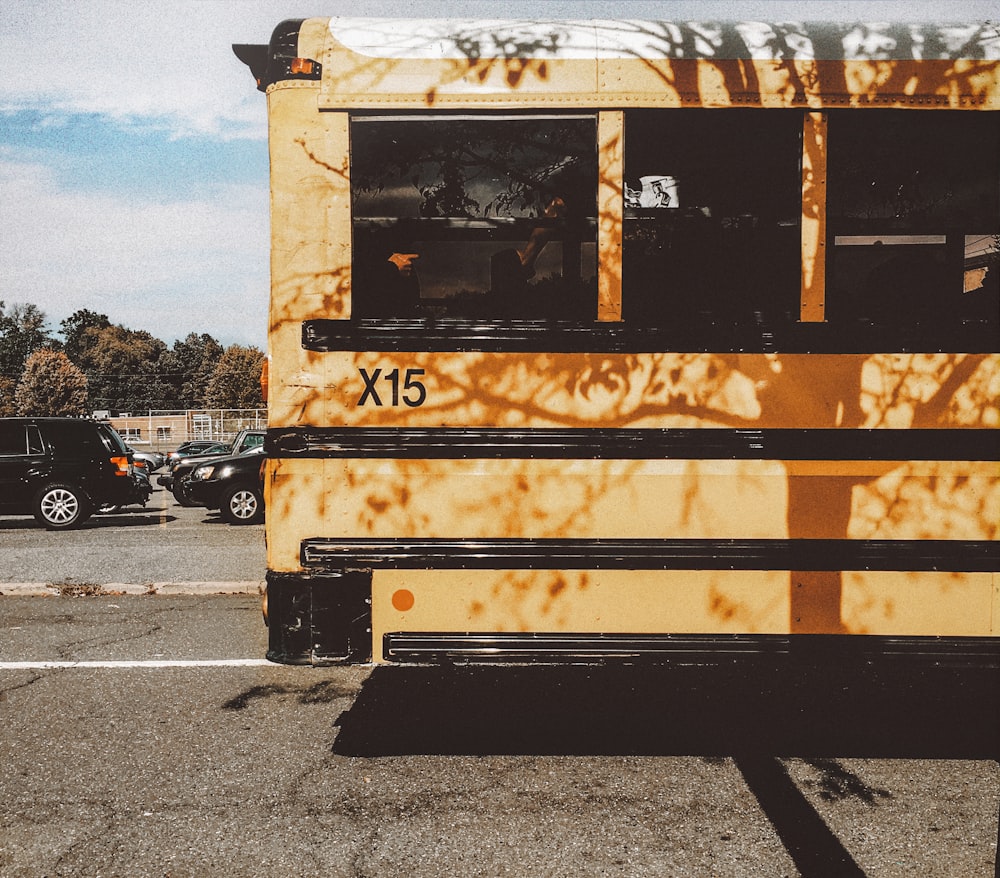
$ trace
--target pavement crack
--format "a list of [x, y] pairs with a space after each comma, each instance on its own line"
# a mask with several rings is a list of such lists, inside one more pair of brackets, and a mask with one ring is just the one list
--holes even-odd
[[50, 675], [45, 673], [39, 673], [33, 675], [28, 679], [20, 683], [6, 686], [0, 687], [0, 704], [7, 702], [8, 694], [23, 689], [27, 688], [39, 681]]
[[60, 645], [57, 651], [60, 660], [76, 660], [79, 650], [116, 646], [138, 642], [157, 633], [162, 630], [162, 626], [153, 624], [142, 630], [111, 637], [104, 635], [96, 635], [92, 637], [67, 642]]

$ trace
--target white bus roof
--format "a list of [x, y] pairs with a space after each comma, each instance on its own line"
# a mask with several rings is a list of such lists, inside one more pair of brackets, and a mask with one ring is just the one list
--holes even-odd
[[878, 22], [852, 23], [792, 22], [770, 23], [754, 21], [725, 22], [613, 20], [418, 19], [337, 17], [330, 19], [330, 34], [341, 44], [359, 55], [390, 59], [468, 59], [470, 51], [491, 53], [481, 57], [556, 58], [738, 58], [756, 60], [920, 60], [971, 58], [979, 60], [1000, 60], [1000, 25], [993, 23], [900, 23]]

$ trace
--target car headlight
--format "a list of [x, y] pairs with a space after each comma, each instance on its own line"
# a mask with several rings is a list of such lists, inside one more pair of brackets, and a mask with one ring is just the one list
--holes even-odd
[[192, 480], [207, 480], [213, 478], [228, 478], [233, 472], [233, 468], [231, 465], [227, 466], [219, 466], [215, 464], [208, 464], [198, 467], [192, 474]]

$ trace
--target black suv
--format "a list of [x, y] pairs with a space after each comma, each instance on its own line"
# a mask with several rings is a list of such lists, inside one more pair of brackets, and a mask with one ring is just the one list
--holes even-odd
[[170, 466], [168, 470], [157, 478], [157, 483], [171, 490], [178, 504], [189, 507], [202, 505], [191, 500], [186, 493], [186, 482], [193, 471], [203, 463], [224, 457], [240, 455], [264, 444], [265, 429], [245, 428], [239, 432], [231, 443], [221, 452], [193, 455], [180, 458]]
[[38, 522], [50, 529], [66, 529], [79, 525], [102, 507], [138, 504], [145, 505], [150, 490], [148, 482], [141, 482], [134, 477], [132, 457], [120, 436], [109, 426], [99, 422], [68, 418], [0, 418], [0, 515], [34, 515]]

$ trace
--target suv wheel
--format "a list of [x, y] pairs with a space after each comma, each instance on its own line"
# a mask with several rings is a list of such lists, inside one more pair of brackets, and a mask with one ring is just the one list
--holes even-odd
[[226, 491], [221, 500], [220, 509], [222, 516], [228, 523], [238, 525], [259, 523], [264, 518], [264, 504], [262, 495], [259, 489], [247, 486], [238, 486]]
[[74, 486], [60, 483], [51, 483], [42, 488], [36, 496], [34, 507], [34, 515], [37, 521], [49, 529], [55, 530], [72, 528], [86, 520], [90, 514], [89, 504], [85, 494]]

